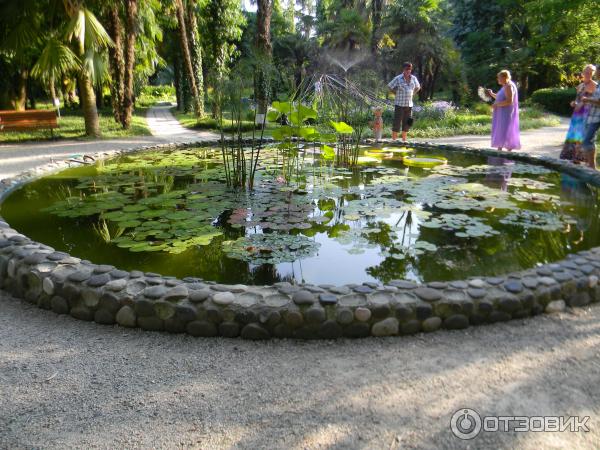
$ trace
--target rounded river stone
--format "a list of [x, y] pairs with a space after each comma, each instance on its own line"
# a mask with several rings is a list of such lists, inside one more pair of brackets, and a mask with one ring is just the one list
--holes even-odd
[[388, 318], [374, 324], [371, 331], [372, 335], [378, 337], [397, 335], [399, 331], [399, 321], [395, 318]]
[[136, 315], [133, 309], [129, 306], [123, 306], [118, 312], [116, 316], [116, 320], [119, 325], [132, 328], [136, 326]]
[[50, 303], [53, 311], [58, 314], [67, 314], [69, 311], [69, 306], [67, 300], [62, 297], [58, 296], [53, 296]]
[[314, 294], [307, 290], [300, 290], [296, 292], [295, 292], [292, 297], [293, 302], [299, 305], [311, 305], [316, 302], [315, 296]]
[[456, 330], [459, 329], [466, 329], [469, 325], [469, 321], [467, 316], [460, 314], [455, 314], [446, 318], [444, 322], [444, 326], [448, 329]]
[[324, 322], [326, 318], [326, 314], [324, 309], [316, 307], [311, 307], [304, 312], [304, 316], [307, 322], [310, 323], [315, 324], [319, 323]]
[[234, 338], [240, 335], [240, 327], [238, 323], [234, 322], [222, 322], [219, 326], [219, 332], [221, 336], [229, 338]]
[[332, 320], [327, 320], [321, 324], [320, 328], [318, 333], [320, 338], [327, 339], [336, 339], [342, 336], [343, 332], [342, 328], [339, 324]]
[[287, 311], [284, 316], [285, 321], [290, 327], [295, 328], [300, 327], [304, 322], [303, 316], [302, 315], [300, 311], [294, 310], [290, 310], [292, 311]]
[[200, 337], [212, 337], [217, 336], [218, 332], [217, 325], [211, 322], [207, 321], [200, 321], [196, 320], [188, 323], [186, 327], [187, 332], [193, 336]]
[[213, 295], [212, 299], [214, 303], [221, 305], [228, 305], [232, 303], [235, 299], [235, 295], [231, 292], [218, 292]]
[[439, 317], [429, 317], [423, 321], [422, 326], [423, 331], [428, 332], [432, 332], [437, 330], [441, 327], [442, 323], [442, 319]]
[[545, 311], [547, 313], [556, 313], [565, 311], [566, 307], [564, 300], [556, 300], [551, 302], [546, 306]]
[[252, 323], [245, 325], [241, 332], [241, 336], [243, 339], [254, 340], [262, 340], [270, 338], [270, 334], [267, 329], [266, 329], [257, 323]]
[[420, 298], [425, 301], [432, 302], [440, 299], [443, 295], [437, 290], [432, 288], [426, 287], [421, 287], [414, 290], [415, 294]]
[[111, 280], [110, 276], [106, 273], [104, 273], [99, 275], [95, 275], [91, 277], [87, 280], [87, 285], [93, 287], [99, 287], [104, 285], [110, 281], [112, 281]]
[[359, 307], [355, 309], [354, 315], [358, 321], [362, 322], [366, 322], [370, 319], [372, 314], [370, 309], [363, 307]]

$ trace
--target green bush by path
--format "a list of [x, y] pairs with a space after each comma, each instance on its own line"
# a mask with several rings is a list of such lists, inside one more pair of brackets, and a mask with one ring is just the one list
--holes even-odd
[[540, 89], [534, 92], [531, 97], [532, 101], [540, 105], [551, 112], [565, 116], [570, 116], [574, 110], [572, 108], [569, 103], [574, 100], [576, 96], [576, 92], [575, 88], [564, 89], [560, 88], [547, 88], [545, 89]]
[[169, 102], [173, 103], [176, 102], [176, 95], [174, 86], [170, 85], [166, 85], [152, 86], [148, 85], [143, 87], [141, 92], [136, 99], [136, 105], [146, 107], [154, 105], [156, 103], [165, 102]]
[[[117, 124], [114, 119], [110, 108], [105, 108], [98, 111], [100, 119], [100, 129], [102, 134], [101, 138], [106, 139], [123, 137], [142, 136], [152, 135], [146, 123], [146, 114], [147, 108], [136, 108], [133, 115], [130, 130], [123, 130], [120, 124]], [[87, 139], [85, 135], [85, 126], [83, 114], [80, 110], [61, 109], [61, 116], [58, 120], [59, 128], [54, 130], [54, 139], [78, 138]], [[0, 143], [7, 144], [35, 140], [49, 140], [53, 138], [50, 130], [31, 130], [29, 131], [12, 131], [8, 132], [0, 131]]]

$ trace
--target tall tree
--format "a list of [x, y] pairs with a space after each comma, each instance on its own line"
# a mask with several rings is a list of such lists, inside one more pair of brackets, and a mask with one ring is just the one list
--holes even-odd
[[67, 27], [67, 40], [75, 43], [77, 54], [82, 60], [82, 69], [78, 74], [79, 89], [83, 111], [86, 132], [87, 136], [100, 136], [99, 119], [96, 104], [96, 98], [93, 86], [94, 77], [96, 74], [94, 70], [94, 58], [102, 51], [113, 44], [106, 31], [92, 12], [87, 9], [81, 4], [73, 3], [65, 0], [65, 9], [71, 20]]
[[381, 39], [381, 27], [382, 23], [383, 11], [385, 0], [371, 0], [371, 19], [372, 23], [371, 46], [371, 52], [374, 56], [376, 54], [378, 47], [379, 40]]
[[[203, 36], [203, 44], [204, 52], [210, 72], [211, 84], [217, 90], [221, 89], [223, 82], [233, 58], [238, 54], [237, 44], [242, 36], [242, 28], [245, 23], [245, 18], [242, 13], [240, 1], [236, 0], [206, 0], [202, 7], [201, 12], [202, 27], [204, 31]], [[219, 115], [218, 102], [212, 102], [213, 109], [212, 114], [216, 119]]]
[[4, 62], [0, 76], [7, 85], [7, 92], [3, 93], [6, 99], [4, 107], [10, 107], [17, 110], [24, 110], [26, 106], [27, 94], [27, 88], [31, 74], [31, 69], [37, 58], [44, 43], [44, 33], [48, 30], [52, 35], [54, 30], [49, 30], [52, 25], [48, 15], [44, 14], [46, 4], [33, 0], [24, 0], [19, 2], [0, 2], [0, 53], [3, 57]]
[[204, 116], [204, 83], [203, 70], [202, 49], [200, 41], [200, 36], [198, 31], [197, 10], [197, 4], [195, 0], [188, 0], [186, 22], [192, 67], [198, 92], [198, 104], [197, 108], [200, 108], [199, 116]]
[[256, 49], [257, 63], [255, 71], [255, 96], [257, 103], [257, 111], [261, 116], [258, 116], [258, 120], [262, 123], [262, 116], [268, 109], [270, 86], [270, 80], [272, 57], [271, 30], [270, 32], [271, 17], [273, 9], [273, 0], [257, 0], [257, 26], [255, 46]]
[[53, 75], [74, 73], [78, 80], [79, 96], [84, 115], [85, 128], [87, 136], [100, 136], [100, 129], [93, 83], [100, 81], [105, 74], [104, 53], [107, 48], [114, 45], [109, 35], [93, 13], [82, 2], [64, 0], [63, 4], [64, 12], [62, 19], [54, 30], [46, 30], [46, 38], [45, 45], [38, 60], [31, 72], [41, 77], [45, 74]]
[[125, 62], [123, 52], [123, 25], [121, 19], [121, 1], [113, 1], [108, 4], [107, 20], [108, 26], [108, 31], [114, 43], [109, 49], [109, 63], [112, 82], [110, 84], [112, 106], [114, 118], [117, 123], [122, 123], [122, 110], [125, 88]]
[[188, 33], [187, 30], [185, 17], [186, 15], [184, 6], [182, 0], [175, 0], [175, 3], [181, 47], [185, 72], [187, 73], [187, 79], [191, 88], [194, 103], [194, 107], [197, 118], [201, 118], [203, 109], [199, 99], [199, 93], [197, 88], [189, 45]]
[[126, 28], [127, 32], [125, 40], [125, 60], [124, 83], [123, 100], [121, 122], [124, 129], [130, 128], [134, 103], [133, 99], [134, 95], [133, 89], [134, 85], [134, 73], [136, 37], [138, 33], [138, 4], [137, 0], [125, 0]]

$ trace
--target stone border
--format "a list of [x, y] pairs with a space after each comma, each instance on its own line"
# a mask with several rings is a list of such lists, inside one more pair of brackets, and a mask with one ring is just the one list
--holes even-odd
[[[472, 325], [502, 321], [564, 310], [566, 306], [581, 306], [600, 301], [600, 247], [570, 255], [563, 261], [497, 277], [477, 277], [449, 282], [432, 282], [421, 285], [404, 280], [393, 281], [386, 285], [377, 283], [349, 284], [344, 286], [279, 283], [268, 286], [225, 285], [190, 277], [182, 279], [137, 271], [124, 271], [109, 265], [100, 265], [68, 255], [32, 240], [12, 229], [0, 216], [0, 288], [39, 307], [87, 321], [153, 330], [204, 336], [242, 337], [246, 339], [291, 338], [307, 339], [403, 335], [446, 329], [462, 329]], [[506, 153], [493, 150], [424, 143], [415, 145], [422, 148], [475, 152], [485, 156], [499, 156], [542, 165], [567, 173], [596, 186], [600, 186], [600, 172], [548, 157], [536, 157], [521, 153]], [[24, 173], [0, 185], [0, 201], [12, 190], [32, 179], [67, 168], [68, 162], [54, 162]], [[94, 154], [95, 159], [110, 157], [130, 151], [166, 148], [218, 145], [218, 141], [203, 141], [182, 145], [168, 144]]]

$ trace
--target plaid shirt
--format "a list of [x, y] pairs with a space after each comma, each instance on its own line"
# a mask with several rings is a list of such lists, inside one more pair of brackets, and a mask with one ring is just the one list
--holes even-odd
[[405, 107], [413, 107], [413, 95], [416, 90], [420, 89], [420, 83], [414, 75], [411, 75], [410, 82], [407, 82], [402, 73], [393, 79], [388, 85], [391, 90], [395, 90], [395, 105]]
[[[587, 118], [587, 124], [595, 123], [600, 122], [600, 105], [591, 104]], [[594, 92], [590, 98], [597, 101], [600, 100], [600, 84]]]

